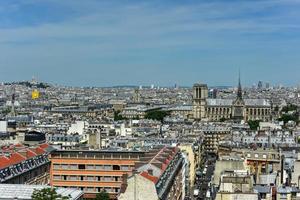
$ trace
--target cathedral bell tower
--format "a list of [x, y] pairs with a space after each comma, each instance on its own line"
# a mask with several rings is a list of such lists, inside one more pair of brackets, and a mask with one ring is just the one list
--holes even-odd
[[205, 118], [206, 116], [205, 107], [206, 109], [206, 100], [208, 97], [208, 88], [206, 84], [194, 84], [193, 89], [193, 116], [195, 120], [201, 120]]
[[238, 87], [236, 100], [234, 101], [232, 110], [233, 110], [232, 114], [232, 118], [237, 121], [240, 121], [244, 119], [244, 111], [245, 103], [243, 99], [243, 95], [241, 83], [240, 78], [240, 73], [239, 76]]

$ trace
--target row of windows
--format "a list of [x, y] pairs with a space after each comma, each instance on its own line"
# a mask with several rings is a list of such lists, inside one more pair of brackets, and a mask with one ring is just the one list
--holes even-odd
[[81, 190], [85, 192], [94, 193], [98, 193], [102, 191], [104, 191], [108, 193], [118, 193], [120, 192], [120, 188], [114, 187], [60, 187], [63, 188], [67, 188]]
[[53, 168], [55, 169], [72, 170], [106, 170], [116, 170], [129, 171], [131, 170], [133, 166], [127, 165], [99, 165], [81, 164], [53, 164]]
[[260, 109], [250, 108], [252, 109], [247, 109], [247, 112], [251, 115], [266, 115], [270, 114], [270, 110], [268, 109]]
[[[132, 153], [127, 154], [109, 153], [104, 153], [99, 155], [91, 153], [84, 153], [84, 154], [81, 152], [77, 153], [78, 152], [74, 153], [65, 153], [53, 154], [52, 157], [67, 158], [82, 158], [86, 159], [88, 158], [100, 160], [103, 159], [109, 160], [107, 159], [125, 159], [123, 160], [131, 159], [129, 160], [135, 159], [139, 159], [140, 155], [141, 154], [130, 154]], [[86, 135], [85, 137], [87, 137]]]
[[[254, 154], [254, 158], [260, 158], [258, 157], [262, 156], [263, 159], [267, 159], [267, 155], [266, 154], [260, 155], [258, 154]], [[271, 157], [273, 159], [277, 158], [276, 157], [276, 155], [275, 154], [271, 154], [270, 158]], [[247, 157], [250, 158], [252, 157], [251, 154], [247, 154]]]
[[[248, 114], [253, 115], [266, 115], [270, 114], [270, 110], [268, 109], [251, 108], [247, 108], [246, 111]], [[208, 108], [207, 107], [206, 112], [211, 113], [218, 113], [218, 114], [222, 113], [226, 113], [230, 114], [231, 113], [231, 109], [229, 108], [215, 107], [211, 107], [213, 108]]]
[[117, 182], [122, 181], [122, 178], [119, 176], [85, 176], [67, 175], [53, 175], [53, 180], [55, 180], [62, 181], [60, 180], [69, 181], [88, 181], [111, 182]]
[[229, 113], [231, 112], [231, 109], [229, 108], [223, 108], [219, 107], [221, 108], [215, 107], [211, 107], [213, 108], [207, 108], [206, 111], [211, 113], [212, 112], [217, 113], [215, 112]]

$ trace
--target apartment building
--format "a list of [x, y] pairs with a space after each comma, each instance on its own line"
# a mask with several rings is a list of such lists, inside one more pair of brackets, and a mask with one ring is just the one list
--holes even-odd
[[48, 184], [49, 174], [50, 162], [48, 158], [48, 154], [53, 148], [47, 144], [42, 144], [38, 146], [29, 148], [24, 146], [20, 144], [15, 144], [17, 145], [2, 146], [0, 150], [0, 183], [3, 184]]
[[50, 183], [51, 186], [68, 188], [79, 189], [84, 192], [84, 198], [95, 198], [96, 194], [104, 190], [110, 195], [111, 199], [116, 199], [121, 187], [123, 175], [131, 175], [135, 165], [145, 154], [145, 152], [139, 151], [110, 151], [106, 150], [92, 151], [70, 150], [59, 150], [61, 151], [56, 151], [51, 154]]
[[141, 161], [137, 163], [135, 167], [135, 171], [134, 175], [125, 180], [123, 186], [121, 190], [122, 192], [118, 200], [144, 199], [142, 200], [157, 200], [161, 199], [168, 200], [177, 200], [182, 199], [184, 195], [183, 193], [185, 186], [185, 177], [184, 159], [178, 147], [168, 147], [166, 146], [162, 148], [155, 148], [146, 153], [145, 157], [141, 159]]

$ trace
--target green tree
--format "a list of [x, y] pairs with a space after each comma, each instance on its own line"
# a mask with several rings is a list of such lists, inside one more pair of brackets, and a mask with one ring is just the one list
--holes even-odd
[[218, 120], [221, 122], [225, 122], [226, 120], [227, 119], [223, 117]]
[[59, 200], [57, 199], [64, 200], [69, 200], [70, 198], [66, 196], [63, 196], [59, 194], [58, 195], [55, 188], [44, 188], [40, 190], [35, 189], [31, 197], [34, 200]]
[[107, 192], [103, 191], [102, 191], [96, 195], [96, 200], [109, 200], [110, 198], [109, 199], [109, 194]]
[[162, 122], [164, 118], [165, 117], [171, 114], [167, 111], [157, 110], [151, 110], [153, 111], [148, 111], [145, 116], [146, 120], [147, 119], [157, 120]]
[[127, 118], [122, 117], [122, 115], [120, 115], [120, 111], [115, 111], [114, 114], [114, 120], [117, 121], [121, 120], [125, 120]]
[[283, 112], [296, 111], [297, 111], [297, 107], [298, 108], [296, 105], [292, 104], [288, 104], [288, 105], [283, 107], [281, 111]]
[[289, 121], [293, 121], [297, 123], [298, 123], [299, 119], [298, 121], [299, 118], [297, 113], [293, 113], [295, 114], [284, 114], [277, 120], [285, 122], [283, 123], [285, 124], [289, 122]]
[[248, 121], [248, 125], [249, 125], [251, 130], [257, 130], [258, 126], [259, 128], [259, 123], [262, 121], [259, 120], [250, 120]]
[[11, 112], [11, 108], [10, 107], [6, 107], [6, 108], [2, 110], [2, 114], [6, 115], [10, 113]]

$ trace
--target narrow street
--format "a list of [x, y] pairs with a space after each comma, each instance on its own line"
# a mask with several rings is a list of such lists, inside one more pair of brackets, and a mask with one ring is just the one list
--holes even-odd
[[[213, 199], [214, 194], [211, 194], [211, 184], [212, 178], [215, 168], [215, 163], [216, 159], [215, 156], [210, 155], [206, 155], [204, 159], [204, 164], [197, 170], [197, 174], [195, 182], [195, 187], [192, 194], [194, 194], [193, 195], [192, 199], [197, 200], [208, 200]], [[197, 194], [198, 192], [198, 196]]]

